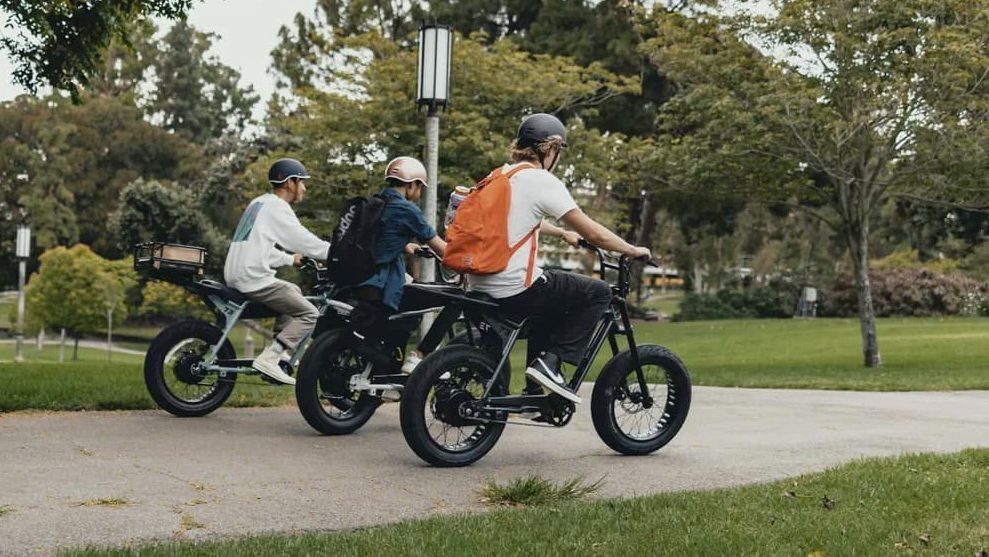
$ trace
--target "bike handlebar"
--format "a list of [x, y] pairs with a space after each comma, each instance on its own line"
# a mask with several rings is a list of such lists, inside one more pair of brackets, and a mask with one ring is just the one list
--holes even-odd
[[654, 266], [659, 266], [659, 263], [652, 259], [644, 256], [636, 257], [632, 257], [624, 254], [618, 255], [611, 254], [582, 238], [578, 242], [579, 247], [587, 249], [596, 253], [604, 264], [609, 268], [618, 269], [620, 264], [616, 265], [612, 263], [606, 263], [605, 258], [609, 256], [613, 258], [619, 258], [621, 263], [622, 260], [627, 261], [632, 260], [641, 261]]

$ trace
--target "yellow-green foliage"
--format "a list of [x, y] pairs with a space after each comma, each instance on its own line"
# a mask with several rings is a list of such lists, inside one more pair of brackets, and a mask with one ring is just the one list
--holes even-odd
[[143, 290], [142, 301], [137, 314], [147, 318], [158, 318], [167, 317], [171, 318], [186, 317], [208, 319], [210, 315], [208, 309], [200, 299], [180, 287], [168, 283], [156, 281], [151, 281], [146, 284]]
[[96, 254], [86, 245], [78, 244], [69, 249], [59, 246], [46, 251], [39, 258], [41, 264], [38, 272], [32, 275], [26, 288], [27, 312], [30, 323], [36, 327], [41, 325], [65, 329], [74, 335], [102, 330], [106, 326], [108, 310], [112, 309], [115, 322], [123, 322], [127, 316], [127, 290], [135, 284], [132, 271], [125, 264], [106, 260]]
[[871, 265], [873, 269], [923, 269], [938, 273], [946, 273], [958, 269], [959, 263], [957, 260], [946, 258], [928, 261], [920, 261], [918, 250], [908, 249], [901, 249], [895, 251], [884, 257], [879, 259], [873, 260]]

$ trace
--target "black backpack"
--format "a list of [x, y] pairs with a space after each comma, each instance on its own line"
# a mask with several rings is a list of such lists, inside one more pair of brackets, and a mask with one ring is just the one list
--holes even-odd
[[376, 195], [371, 197], [356, 197], [348, 200], [344, 206], [340, 221], [334, 231], [329, 253], [328, 268], [330, 277], [337, 285], [346, 286], [358, 284], [370, 278], [376, 272], [375, 248], [380, 230], [380, 222], [387, 200], [380, 196]]

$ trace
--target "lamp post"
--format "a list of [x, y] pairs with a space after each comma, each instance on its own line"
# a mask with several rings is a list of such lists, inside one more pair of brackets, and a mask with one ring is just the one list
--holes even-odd
[[[439, 124], [438, 107], [446, 108], [449, 101], [449, 90], [453, 34], [449, 26], [425, 23], [420, 27], [418, 39], [418, 73], [416, 102], [418, 106], [427, 106], [427, 112], [425, 124], [426, 146], [426, 165], [429, 182], [424, 194], [424, 212], [428, 223], [436, 229], [437, 221], [438, 151], [439, 135]], [[429, 264], [424, 266], [421, 276], [422, 281], [429, 282], [435, 281], [435, 265]], [[426, 333], [432, 324], [432, 315], [428, 314], [423, 318], [420, 328], [421, 335]]]
[[17, 307], [16, 343], [15, 362], [23, 362], [24, 319], [25, 307], [25, 299], [24, 292], [26, 269], [26, 261], [30, 254], [31, 231], [29, 226], [25, 225], [19, 225], [17, 229], [16, 246], [16, 250], [15, 254], [19, 262], [18, 298]]

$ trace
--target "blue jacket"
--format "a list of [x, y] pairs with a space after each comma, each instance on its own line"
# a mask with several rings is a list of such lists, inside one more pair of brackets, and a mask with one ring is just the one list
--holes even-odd
[[418, 206], [409, 201], [399, 192], [391, 188], [386, 188], [381, 194], [387, 201], [379, 226], [381, 227], [375, 249], [375, 256], [378, 270], [372, 277], [361, 284], [361, 286], [374, 286], [382, 289], [382, 302], [397, 311], [401, 302], [406, 273], [405, 262], [403, 256], [405, 245], [414, 239], [421, 243], [427, 242], [437, 235], [435, 229], [427, 223], [424, 215]]

